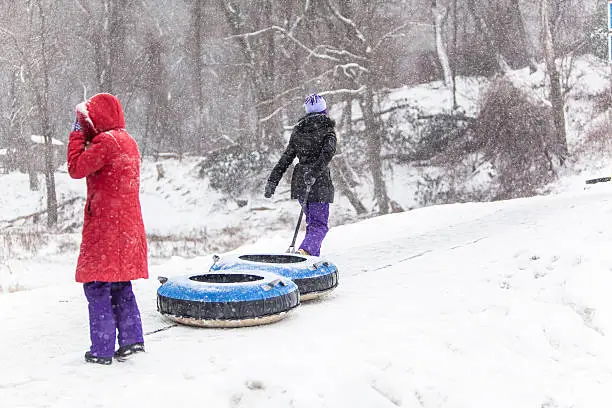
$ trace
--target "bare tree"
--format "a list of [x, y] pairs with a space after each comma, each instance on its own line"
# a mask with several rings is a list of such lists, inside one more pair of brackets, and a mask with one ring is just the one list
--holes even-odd
[[442, 67], [444, 76], [444, 82], [447, 87], [452, 88], [454, 87], [454, 82], [447, 51], [446, 42], [443, 33], [444, 21], [446, 17], [446, 10], [438, 6], [438, 5], [436, 0], [432, 0], [432, 11], [434, 23], [434, 27], [435, 41], [438, 58]]
[[44, 138], [45, 146], [45, 175], [47, 198], [47, 220], [49, 228], [56, 225], [58, 217], [57, 210], [57, 200], [55, 180], [55, 170], [53, 146], [53, 133], [51, 122], [49, 107], [49, 101], [50, 97], [49, 93], [50, 69], [48, 54], [50, 48], [49, 39], [49, 33], [46, 14], [42, 4], [42, 0], [36, 0], [36, 7], [38, 22], [38, 30], [37, 34], [40, 45], [40, 60], [39, 83], [34, 85], [31, 89], [34, 93], [39, 115], [41, 132]]
[[[376, 114], [375, 107], [377, 103], [375, 93], [379, 83], [379, 75], [375, 62], [381, 49], [387, 40], [400, 33], [415, 22], [401, 23], [382, 32], [374, 29], [376, 22], [377, 13], [381, 11], [381, 5], [376, 2], [356, 2], [340, 1], [338, 5], [334, 4], [331, 0], [326, 0], [328, 20], [336, 33], [341, 34], [345, 40], [336, 46], [326, 46], [326, 55], [337, 60], [337, 66], [344, 64], [343, 69], [346, 78], [355, 88], [360, 90], [359, 98], [365, 126], [364, 134], [366, 138], [366, 150], [367, 160], [374, 187], [374, 196], [378, 206], [378, 211], [383, 214], [389, 213], [390, 208], [389, 199], [386, 186], [381, 155], [384, 137], [384, 131], [381, 125], [380, 116]], [[360, 21], [355, 20], [356, 15], [360, 15]]]
[[513, 17], [509, 20], [517, 22], [513, 26], [517, 31], [520, 43], [524, 50], [525, 55], [531, 72], [537, 71], [537, 63], [535, 54], [536, 54], [533, 44], [531, 42], [525, 26], [525, 21], [520, 6], [520, 0], [511, 0], [508, 4], [509, 10], [509, 14]]
[[192, 61], [193, 71], [193, 80], [197, 110], [195, 118], [195, 133], [196, 147], [198, 152], [203, 153], [210, 150], [212, 146], [210, 119], [210, 105], [206, 104], [204, 76], [204, 37], [207, 33], [204, 32], [204, 27], [209, 24], [208, 20], [204, 18], [204, 2], [200, 0], [194, 0], [192, 7], [192, 31], [188, 45], [188, 53]]
[[[563, 93], [561, 87], [561, 76], [556, 64], [557, 57], [553, 41], [553, 27], [551, 27], [551, 16], [549, 12], [548, 0], [540, 0], [541, 36], [549, 81], [549, 88], [550, 92], [549, 96], [553, 112], [553, 120], [557, 140], [560, 147], [560, 163], [563, 164], [568, 154], [566, 135], [566, 130]], [[554, 19], [552, 24], [555, 24]]]
[[467, 0], [467, 7], [471, 16], [474, 19], [478, 32], [483, 35], [490, 51], [495, 53], [495, 58], [497, 62], [499, 71], [506, 74], [510, 69], [510, 67], [495, 43], [494, 34], [479, 10], [476, 5], [475, 0]]
[[[363, 203], [354, 190], [357, 184], [355, 174], [346, 156], [341, 147], [339, 147], [336, 155], [331, 164], [333, 170], [332, 174], [335, 184], [337, 184], [341, 193], [348, 199], [358, 215], [365, 214], [367, 211]], [[352, 118], [353, 114], [352, 103], [352, 96], [344, 97], [344, 107], [342, 111], [342, 119], [338, 126], [338, 132], [339, 140], [342, 141], [344, 135], [349, 135], [353, 133], [353, 123]], [[342, 147], [342, 142], [337, 145]]]
[[87, 42], [93, 55], [87, 57], [93, 60], [95, 76], [95, 86], [93, 91], [115, 93], [120, 89], [124, 89], [126, 81], [125, 76], [133, 66], [126, 58], [126, 46], [128, 35], [128, 28], [132, 22], [132, 16], [135, 11], [133, 0], [102, 0], [98, 2], [87, 2], [79, 0], [75, 2], [80, 12], [79, 19], [84, 22], [81, 25], [81, 35], [80, 39], [83, 43]]
[[[397, 25], [380, 27], [379, 21], [396, 2], [341, 1], [324, 0], [316, 7], [311, 7], [311, 1], [305, 1], [302, 6], [290, 1], [286, 7], [291, 7], [298, 14], [293, 18], [275, 22], [273, 13], [257, 10], [259, 19], [249, 20], [247, 12], [241, 10], [237, 3], [225, 0], [219, 0], [224, 8], [233, 33], [232, 37], [241, 47], [249, 78], [253, 83], [256, 116], [260, 123], [268, 123], [284, 111], [284, 104], [316, 88], [322, 94], [332, 98], [336, 95], [353, 94], [360, 102], [365, 128], [364, 132], [368, 164], [374, 187], [374, 195], [380, 213], [387, 213], [389, 209], [389, 200], [385, 183], [381, 154], [385, 134], [375, 107], [377, 103], [377, 91], [382, 85], [380, 71], [386, 44], [392, 39], [405, 33], [411, 25], [424, 23], [397, 20]], [[284, 71], [277, 68], [281, 64], [296, 76], [284, 82]], [[257, 140], [266, 140], [258, 132]], [[260, 73], [255, 78], [251, 77], [254, 72]], [[324, 26], [315, 22], [326, 21]], [[328, 38], [334, 38], [334, 42], [329, 43]], [[326, 86], [329, 90], [321, 91]]]
[[[47, 205], [47, 220], [49, 228], [57, 224], [57, 202], [54, 171], [53, 136], [53, 131], [49, 109], [49, 101], [50, 95], [49, 88], [51, 67], [48, 53], [52, 47], [50, 39], [51, 33], [47, 20], [47, 12], [41, 0], [35, 0], [30, 7], [25, 9], [29, 30], [22, 31], [18, 35], [6, 29], [0, 30], [14, 43], [14, 48], [18, 56], [17, 60], [20, 67], [20, 77], [24, 84], [26, 90], [27, 104], [32, 106], [35, 114], [28, 118], [30, 123], [33, 118], [38, 119], [38, 127], [31, 122], [31, 130], [39, 130], [45, 141], [44, 165]], [[35, 187], [31, 177], [31, 187]]]
[[[248, 85], [249, 92], [255, 107], [256, 120], [254, 133], [255, 139], [259, 144], [274, 149], [280, 149], [285, 142], [279, 137], [282, 133], [282, 127], [278, 118], [270, 117], [275, 107], [262, 103], [273, 98], [276, 93], [276, 82], [277, 46], [274, 31], [269, 28], [274, 26], [274, 17], [272, 4], [271, 0], [264, 0], [257, 3], [256, 7], [241, 8], [238, 3], [231, 0], [218, 0], [233, 34], [232, 39], [236, 41], [241, 51], [245, 68], [244, 79]], [[255, 36], [244, 30], [255, 27], [264, 27]], [[249, 27], [246, 22], [252, 22], [253, 26]], [[254, 140], [245, 135], [247, 140]]]

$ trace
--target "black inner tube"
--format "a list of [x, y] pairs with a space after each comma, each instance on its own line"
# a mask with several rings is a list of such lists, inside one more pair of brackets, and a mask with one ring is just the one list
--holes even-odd
[[239, 259], [247, 261], [269, 263], [297, 263], [306, 261], [306, 258], [298, 256], [292, 255], [243, 255], [238, 257]]
[[224, 274], [221, 273], [217, 274], [212, 274], [198, 275], [192, 276], [188, 279], [199, 282], [214, 283], [222, 283], [220, 284], [229, 283], [251, 282], [253, 281], [264, 280], [262, 276], [247, 274]]

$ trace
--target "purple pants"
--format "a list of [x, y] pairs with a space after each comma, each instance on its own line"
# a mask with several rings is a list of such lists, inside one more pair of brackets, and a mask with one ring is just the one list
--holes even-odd
[[143, 342], [143, 334], [140, 314], [132, 288], [131, 282], [89, 282], [84, 284], [84, 292], [89, 304], [89, 313], [91, 346], [90, 350], [92, 355], [98, 357], [113, 357], [115, 350], [115, 339], [118, 330], [118, 340], [119, 346], [130, 345], [136, 343]]
[[319, 256], [322, 242], [328, 231], [329, 203], [317, 202], [309, 202], [305, 204], [306, 226], [306, 235], [299, 248], [304, 250], [314, 256]]

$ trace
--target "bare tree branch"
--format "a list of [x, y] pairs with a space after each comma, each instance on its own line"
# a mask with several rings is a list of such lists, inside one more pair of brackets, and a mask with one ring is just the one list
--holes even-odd
[[89, 11], [84, 7], [80, 0], [75, 0], [75, 2], [84, 13], [88, 15], [87, 16], [91, 17], [91, 15]]
[[389, 32], [385, 34], [380, 38], [372, 49], [372, 51], [375, 51], [387, 40], [394, 37], [400, 31], [409, 26], [419, 26], [430, 27], [433, 25], [429, 23], [414, 22], [410, 21], [403, 24], [395, 28]]
[[267, 116], [259, 119], [259, 123], [263, 123], [273, 118], [289, 104], [289, 102], [286, 103], [280, 106]]
[[0, 61], [1, 61], [14, 68], [16, 68], [20, 69], [21, 67], [22, 66], [18, 63], [12, 61], [6, 58], [2, 57], [0, 57]]
[[[257, 106], [261, 106], [263, 105], [277, 102], [279, 99], [293, 92], [301, 89], [307, 84], [317, 81], [326, 76], [330, 74], [336, 74], [337, 70], [341, 68], [346, 72], [346, 68], [357, 68], [362, 70], [366, 69], [355, 64], [346, 64], [344, 65], [338, 65], [320, 74], [305, 81], [299, 86], [294, 87], [286, 90], [277, 95], [270, 99], [265, 100], [258, 103]], [[346, 75], [349, 77], [351, 75]]]
[[350, 51], [332, 48], [326, 45], [319, 45], [314, 48], [315, 50], [319, 48], [323, 48], [326, 54], [334, 54], [340, 57], [348, 57], [364, 61], [368, 59], [367, 57], [361, 56], [350, 52]]
[[303, 13], [297, 17], [296, 18], [296, 19], [289, 30], [289, 34], [293, 36], [293, 35], [295, 31], [298, 27], [301, 22], [304, 18], [305, 14], [308, 12], [311, 3], [310, 0], [306, 0], [305, 3]]
[[336, 7], [332, 5], [330, 0], [327, 0], [326, 3], [331, 10], [334, 15], [342, 22], [353, 30], [356, 36], [363, 44], [367, 43], [366, 39], [362, 32], [359, 29], [353, 20], [347, 17], [343, 16], [340, 12]]
[[310, 48], [294, 37], [288, 31], [281, 27], [277, 26], [271, 26], [266, 28], [252, 32], [233, 35], [231, 36], [225, 37], [226, 40], [238, 38], [242, 38], [247, 39], [251, 37], [260, 35], [266, 33], [270, 31], [277, 31], [281, 33], [292, 41], [296, 44], [301, 48], [309, 52], [309, 56], [313, 56], [322, 59], [338, 62], [341, 61], [337, 58], [324, 54], [317, 53], [315, 50]]
[[[327, 91], [317, 93], [322, 96], [328, 95], [347, 94], [357, 94], [361, 93], [365, 90], [365, 86], [363, 86], [358, 89], [339, 89]], [[277, 108], [273, 113], [266, 117], [260, 119], [259, 122], [264, 122], [271, 119], [280, 112], [293, 101], [290, 100], [285, 103]], [[292, 126], [288, 128], [292, 128]]]
[[27, 59], [27, 55], [25, 53], [23, 48], [20, 44], [18, 39], [14, 33], [9, 30], [2, 27], [0, 27], [0, 32], [2, 32], [9, 36], [14, 42], [18, 53], [19, 53], [22, 58], [22, 64], [24, 63], [28, 63]]
[[327, 91], [320, 92], [319, 95], [325, 96], [326, 95], [348, 94], [359, 94], [363, 92], [367, 88], [364, 86], [359, 87], [361, 88], [355, 89], [339, 89]]

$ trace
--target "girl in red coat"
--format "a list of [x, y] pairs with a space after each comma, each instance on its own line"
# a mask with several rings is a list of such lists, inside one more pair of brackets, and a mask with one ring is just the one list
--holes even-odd
[[[68, 173], [75, 179], [86, 178], [87, 192], [81, 245], [76, 272], [76, 281], [84, 284], [84, 290], [89, 306], [91, 348], [85, 355], [85, 360], [92, 363], [111, 364], [113, 356], [120, 360], [133, 353], [144, 351], [144, 345], [141, 319], [130, 281], [139, 278], [148, 278], [147, 245], [139, 198], [140, 170], [140, 156], [136, 142], [126, 131], [122, 106], [117, 98], [103, 92], [76, 106], [76, 120], [69, 138], [68, 151]], [[119, 347], [115, 352], [115, 339], [117, 335]]]

